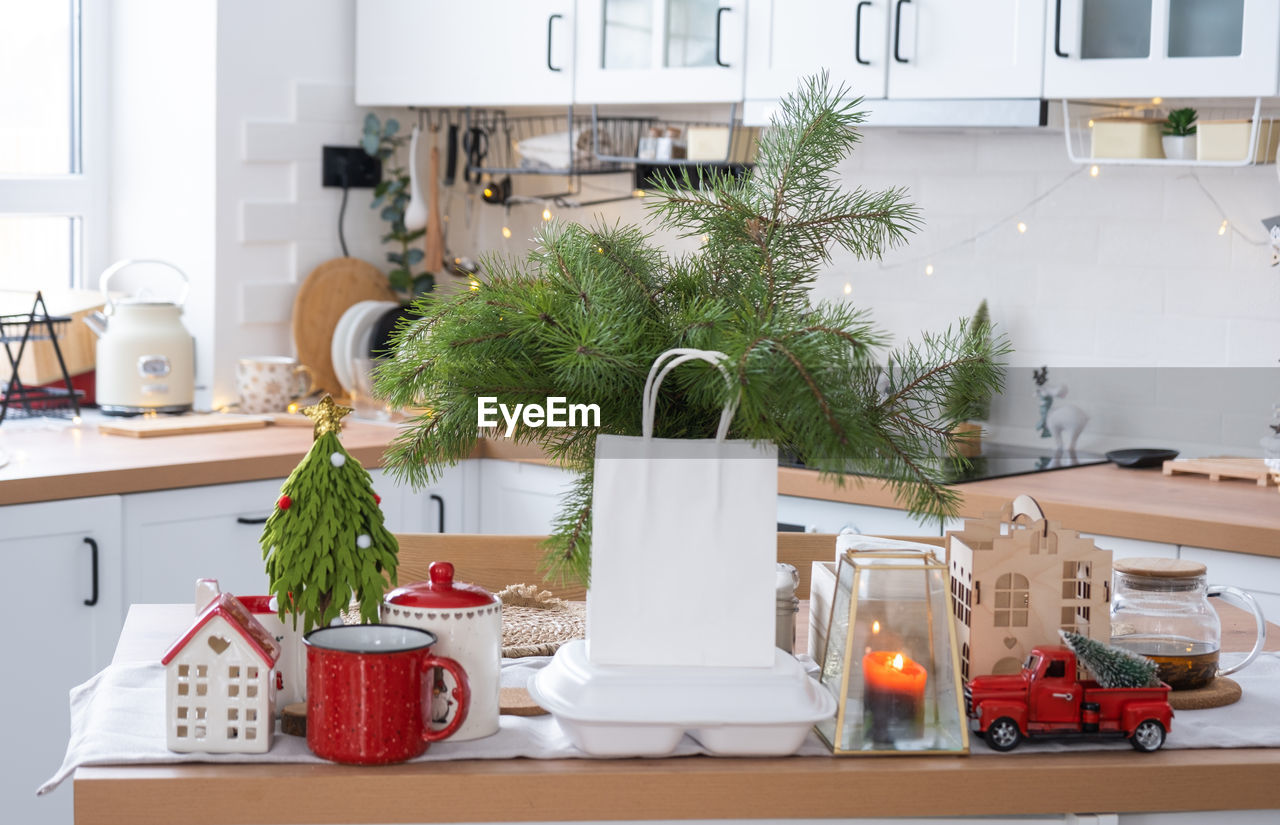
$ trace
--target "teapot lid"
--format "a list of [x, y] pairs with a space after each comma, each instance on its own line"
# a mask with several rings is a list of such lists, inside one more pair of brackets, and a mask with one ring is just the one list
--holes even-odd
[[1147, 558], [1126, 558], [1113, 560], [1113, 570], [1124, 574], [1156, 578], [1176, 578], [1183, 579], [1205, 576], [1207, 569], [1205, 564], [1185, 559]]
[[430, 581], [413, 583], [396, 589], [387, 594], [385, 601], [389, 604], [407, 607], [438, 608], [452, 609], [490, 605], [498, 601], [489, 591], [477, 585], [453, 581], [454, 565], [447, 562], [432, 562], [429, 568]]

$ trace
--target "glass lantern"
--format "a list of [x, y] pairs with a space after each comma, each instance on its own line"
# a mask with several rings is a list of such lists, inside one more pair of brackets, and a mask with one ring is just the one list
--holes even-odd
[[931, 551], [893, 550], [848, 550], [840, 560], [825, 653], [822, 660], [821, 683], [837, 698], [837, 716], [816, 725], [816, 730], [836, 755], [861, 754], [887, 754], [966, 753], [968, 748], [968, 721], [965, 711], [955, 630], [951, 617], [948, 569]]

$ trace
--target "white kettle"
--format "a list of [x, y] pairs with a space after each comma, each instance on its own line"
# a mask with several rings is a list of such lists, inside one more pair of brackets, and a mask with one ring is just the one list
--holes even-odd
[[[113, 415], [133, 415], [146, 412], [177, 413], [190, 411], [194, 398], [195, 342], [181, 321], [182, 309], [189, 291], [189, 281], [185, 273], [173, 264], [160, 260], [128, 259], [117, 262], [104, 271], [100, 279], [100, 287], [106, 298], [106, 313], [94, 313], [83, 320], [98, 336], [96, 351], [96, 397], [101, 411]], [[119, 271], [136, 264], [154, 264], [166, 267], [182, 278], [182, 290], [176, 302], [151, 300], [145, 289], [135, 296], [113, 301], [108, 288], [110, 279]]]

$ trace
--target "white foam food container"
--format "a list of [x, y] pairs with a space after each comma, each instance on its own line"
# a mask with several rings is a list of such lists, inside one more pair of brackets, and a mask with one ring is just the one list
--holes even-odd
[[771, 668], [611, 665], [594, 665], [587, 657], [585, 641], [576, 640], [561, 646], [550, 664], [530, 678], [528, 689], [535, 701], [552, 714], [575, 746], [591, 755], [605, 757], [662, 756], [673, 752], [686, 732], [714, 754], [730, 756], [781, 756], [796, 752], [814, 724], [835, 714], [837, 704], [832, 694], [807, 675], [800, 661], [778, 649]]

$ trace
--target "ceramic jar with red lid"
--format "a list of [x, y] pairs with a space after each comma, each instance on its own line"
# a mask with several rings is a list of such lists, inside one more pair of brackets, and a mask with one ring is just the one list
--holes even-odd
[[[498, 731], [502, 633], [501, 601], [488, 591], [476, 585], [454, 581], [454, 566], [447, 562], [433, 562], [429, 568], [430, 581], [413, 583], [393, 590], [386, 595], [380, 611], [381, 623], [421, 628], [435, 634], [439, 640], [433, 649], [436, 654], [457, 660], [465, 670], [470, 681], [471, 705], [465, 722], [451, 738], [454, 742], [490, 736]], [[433, 707], [433, 717], [443, 718], [448, 712], [448, 706], [438, 701], [439, 707]], [[443, 693], [439, 700], [448, 699]]]

